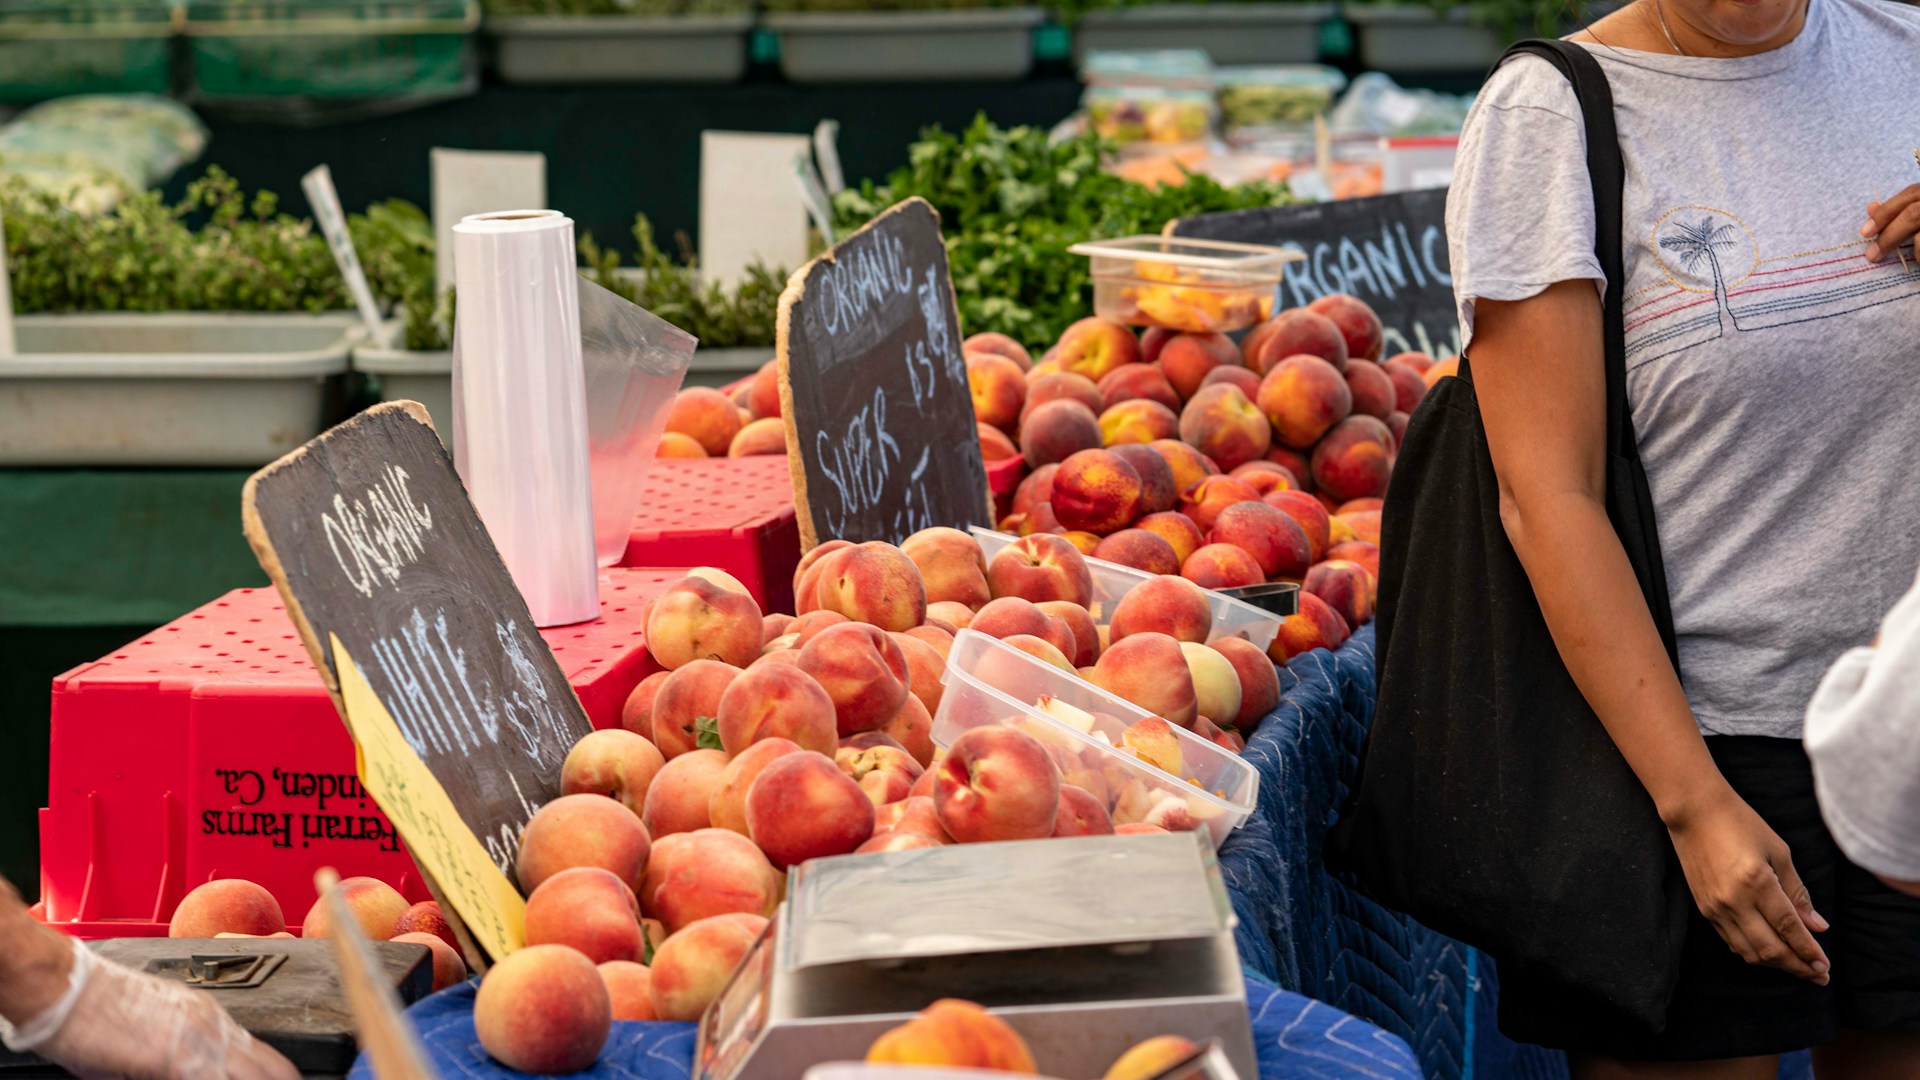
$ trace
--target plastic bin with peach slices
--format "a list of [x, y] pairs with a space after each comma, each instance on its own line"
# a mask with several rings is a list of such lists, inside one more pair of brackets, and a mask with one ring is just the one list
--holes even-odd
[[1287, 264], [1305, 258], [1301, 252], [1276, 247], [1231, 242], [1144, 235], [1076, 244], [1068, 251], [1090, 257], [1095, 313], [1134, 326], [1156, 326], [1179, 332], [1224, 333], [1251, 327], [1273, 315], [1276, 293]]

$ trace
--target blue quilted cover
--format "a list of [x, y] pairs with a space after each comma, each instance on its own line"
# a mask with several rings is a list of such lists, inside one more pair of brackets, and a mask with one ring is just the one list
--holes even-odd
[[[1419, 1067], [1404, 1041], [1322, 1003], [1248, 978], [1246, 987], [1261, 1080], [1418, 1080]], [[438, 1074], [445, 1080], [505, 1080], [526, 1075], [505, 1068], [490, 1059], [477, 1043], [472, 1014], [476, 983], [468, 982], [433, 995], [408, 1010]], [[695, 1026], [687, 1023], [616, 1022], [613, 1033], [595, 1068], [576, 1075], [583, 1080], [689, 1080], [695, 1041]], [[349, 1080], [375, 1080], [365, 1056], [356, 1063]]]

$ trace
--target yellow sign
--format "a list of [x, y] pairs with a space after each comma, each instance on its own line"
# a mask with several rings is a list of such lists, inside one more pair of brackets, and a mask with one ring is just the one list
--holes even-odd
[[514, 884], [501, 873], [457, 811], [444, 788], [407, 743], [394, 720], [336, 635], [329, 634], [346, 722], [356, 745], [360, 778], [407, 845], [412, 856], [436, 882], [481, 947], [497, 962], [524, 945], [524, 901]]

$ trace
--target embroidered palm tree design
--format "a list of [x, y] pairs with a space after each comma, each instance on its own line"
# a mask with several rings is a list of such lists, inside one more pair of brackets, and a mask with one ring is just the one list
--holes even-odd
[[1740, 245], [1743, 233], [1737, 225], [1726, 223], [1715, 225], [1712, 218], [1704, 216], [1693, 224], [1677, 220], [1671, 230], [1659, 239], [1660, 247], [1674, 254], [1684, 270], [1690, 274], [1696, 273], [1703, 260], [1709, 265], [1717, 310], [1723, 327], [1733, 320], [1727, 298], [1727, 288], [1720, 260], [1721, 253], [1731, 251]]

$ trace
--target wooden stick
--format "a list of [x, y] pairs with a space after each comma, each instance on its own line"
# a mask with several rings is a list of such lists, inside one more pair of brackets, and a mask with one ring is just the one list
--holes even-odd
[[342, 989], [356, 1023], [360, 1044], [371, 1060], [374, 1074], [384, 1080], [438, 1080], [412, 1027], [403, 1015], [396, 992], [382, 975], [368, 943], [339, 889], [339, 876], [332, 867], [323, 867], [315, 873], [315, 886], [327, 906]]

